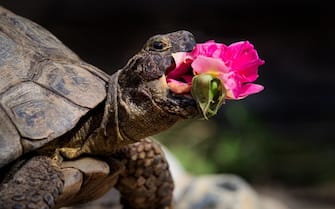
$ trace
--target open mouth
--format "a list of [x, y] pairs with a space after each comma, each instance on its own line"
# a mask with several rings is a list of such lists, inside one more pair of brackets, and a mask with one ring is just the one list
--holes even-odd
[[193, 60], [191, 59], [186, 59], [182, 61], [180, 61], [177, 54], [173, 54], [174, 62], [175, 64], [166, 70], [165, 75], [166, 77], [166, 81], [169, 88], [173, 93], [186, 96], [191, 96], [191, 94], [192, 80], [194, 76], [192, 67], [191, 66]]
[[173, 64], [165, 70], [165, 81], [167, 85], [169, 90], [167, 96], [167, 100], [168, 104], [164, 105], [165, 109], [170, 112], [186, 118], [194, 117], [199, 114], [196, 102], [191, 95], [192, 79], [194, 77], [192, 68], [191, 67], [191, 62], [186, 64], [186, 63], [182, 65], [174, 60]]

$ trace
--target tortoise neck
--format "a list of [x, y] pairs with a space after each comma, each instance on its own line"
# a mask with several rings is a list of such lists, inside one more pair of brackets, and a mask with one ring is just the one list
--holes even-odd
[[122, 71], [123, 70], [119, 70], [109, 78], [109, 83], [107, 96], [103, 119], [101, 125], [102, 130], [105, 137], [114, 145], [121, 145], [133, 143], [135, 141], [126, 135], [122, 130], [120, 126], [119, 110], [119, 106], [122, 102], [121, 98], [121, 94], [119, 82], [119, 76]]

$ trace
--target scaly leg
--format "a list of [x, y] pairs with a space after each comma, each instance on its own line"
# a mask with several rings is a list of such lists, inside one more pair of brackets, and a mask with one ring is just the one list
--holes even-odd
[[25, 208], [34, 209], [49, 209], [55, 207], [55, 202], [62, 192], [64, 184], [64, 179], [63, 174], [55, 161], [50, 158], [42, 156], [34, 157], [18, 167], [15, 167], [15, 170], [10, 171], [11, 174], [4, 179], [0, 186], [0, 209], [21, 209]]
[[92, 158], [86, 157], [70, 161], [63, 161], [57, 156], [52, 158], [44, 156], [36, 156], [24, 162], [14, 164], [6, 173], [5, 178], [0, 184], [0, 209], [52, 209], [79, 203], [87, 202], [101, 196], [115, 185], [119, 175], [123, 170], [123, 165], [119, 162], [111, 161], [109, 166], [106, 162]]
[[170, 173], [168, 164], [166, 160], [163, 152], [158, 144], [148, 139], [144, 139], [139, 142], [127, 146], [114, 156], [124, 164], [126, 168], [124, 173], [120, 175], [118, 183], [116, 184], [116, 188], [121, 192], [121, 202], [124, 206], [125, 209], [163, 209], [170, 208], [172, 203], [173, 188], [174, 188], [173, 180]]

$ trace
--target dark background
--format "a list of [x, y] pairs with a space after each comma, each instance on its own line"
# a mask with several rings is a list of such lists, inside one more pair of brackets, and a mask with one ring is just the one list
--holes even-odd
[[140, 49], [147, 38], [154, 34], [170, 32], [181, 29], [189, 30], [196, 36], [198, 43], [211, 39], [228, 44], [236, 41], [247, 40], [254, 44], [260, 56], [267, 63], [260, 68], [260, 76], [257, 82], [265, 86], [265, 91], [240, 101], [229, 101], [215, 118], [207, 122], [184, 123], [158, 137], [178, 156], [189, 170], [194, 173], [231, 172], [242, 176], [252, 183], [279, 183], [289, 186], [329, 185], [335, 183], [335, 94], [335, 71], [334, 67], [335, 43], [334, 15], [331, 11], [331, 7], [320, 1], [277, 0], [271, 1], [224, 0], [188, 1], [175, 0], [159, 1], [63, 0], [37, 0], [33, 1], [15, 0], [2, 0], [2, 5], [20, 15], [29, 18], [48, 29], [84, 60], [110, 73], [122, 67], [130, 57]]

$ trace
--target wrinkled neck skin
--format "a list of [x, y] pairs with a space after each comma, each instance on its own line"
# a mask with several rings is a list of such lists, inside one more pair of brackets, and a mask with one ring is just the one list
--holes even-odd
[[[143, 84], [138, 86], [138, 81], [134, 78], [130, 78], [123, 70], [120, 70], [113, 74], [110, 79], [110, 83], [108, 91], [107, 104], [105, 108], [105, 116], [102, 125], [105, 131], [104, 135], [108, 138], [108, 141], [117, 147], [121, 147], [123, 145], [133, 143], [143, 138], [157, 134], [169, 128], [178, 121], [182, 119], [180, 116], [174, 115], [167, 112], [160, 108], [155, 102], [147, 88]], [[134, 86], [128, 86], [133, 81]], [[134, 79], [134, 80], [130, 82], [128, 81]]]

